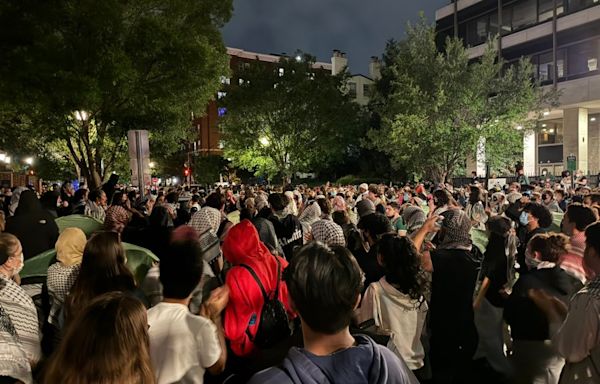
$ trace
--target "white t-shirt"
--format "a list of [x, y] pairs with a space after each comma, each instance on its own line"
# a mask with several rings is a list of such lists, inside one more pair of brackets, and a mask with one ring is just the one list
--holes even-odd
[[154, 307], [148, 310], [148, 316], [150, 344], [150, 353], [158, 384], [183, 383], [203, 383], [203, 378], [206, 368], [210, 367], [217, 362], [221, 354], [221, 350], [216, 327], [211, 320], [190, 313], [187, 307], [181, 304], [161, 302]]

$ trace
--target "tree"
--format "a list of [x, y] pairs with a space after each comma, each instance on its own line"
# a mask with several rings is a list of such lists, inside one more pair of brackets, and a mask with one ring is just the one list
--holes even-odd
[[[231, 16], [232, 0], [175, 0], [167, 2], [156, 0], [68, 0], [40, 2], [24, 0], [20, 1], [1, 1], [0, 6], [0, 49], [3, 53], [0, 58], [0, 104], [11, 111], [12, 119], [30, 122], [20, 133], [24, 137], [50, 142], [59, 141], [65, 145], [69, 156], [92, 188], [97, 187], [126, 151], [126, 131], [133, 129], [149, 129], [151, 137], [151, 146], [154, 153], [164, 154], [175, 148], [189, 133], [190, 113], [202, 111], [218, 89], [220, 76], [228, 74], [228, 60], [219, 29]], [[2, 135], [15, 126], [1, 123]]]
[[256, 61], [239, 72], [240, 82], [232, 82], [223, 101], [228, 112], [220, 122], [224, 145], [224, 157], [230, 159], [235, 166], [254, 171], [261, 176], [281, 176], [288, 181], [297, 172], [317, 171], [328, 165], [341, 161], [358, 143], [358, 131], [362, 122], [360, 107], [352, 102], [344, 90], [346, 85], [347, 73], [332, 75], [327, 71], [313, 68], [314, 58], [305, 54], [301, 60], [282, 57], [278, 65]]
[[489, 42], [485, 55], [471, 63], [462, 41], [456, 38], [448, 38], [441, 52], [435, 45], [435, 28], [422, 19], [419, 23], [408, 27], [406, 40], [400, 42], [390, 41], [387, 45], [383, 60], [382, 77], [376, 87], [377, 91], [371, 105], [382, 120], [380, 126], [369, 130], [367, 144], [388, 154], [394, 167], [439, 181], [449, 178], [467, 158], [474, 155], [479, 143], [484, 143], [486, 160], [493, 170], [513, 162], [522, 153], [523, 133], [532, 128], [543, 109], [556, 101], [556, 92], [545, 92], [533, 78], [532, 65], [524, 59], [511, 66], [499, 59], [493, 42]]

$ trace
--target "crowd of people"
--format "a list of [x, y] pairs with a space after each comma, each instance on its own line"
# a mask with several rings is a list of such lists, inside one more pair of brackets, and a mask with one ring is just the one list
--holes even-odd
[[[3, 190], [0, 206], [0, 383], [377, 383], [600, 383], [600, 190], [586, 185], [566, 186], [559, 181], [535, 184], [526, 180], [486, 189], [475, 176], [471, 185], [454, 188], [448, 184], [417, 183], [398, 186], [377, 184], [267, 187], [246, 185], [208, 190], [187, 187], [165, 188], [145, 194], [122, 185], [115, 175], [100, 189], [90, 191], [67, 182], [39, 191], [21, 187]], [[27, 261], [54, 248], [56, 255], [45, 271], [40, 296], [34, 300], [19, 273]], [[141, 277], [131, 269], [125, 247], [127, 243], [148, 249], [158, 260]], [[84, 215], [103, 227], [89, 234], [76, 226], [59, 229], [56, 218]]]

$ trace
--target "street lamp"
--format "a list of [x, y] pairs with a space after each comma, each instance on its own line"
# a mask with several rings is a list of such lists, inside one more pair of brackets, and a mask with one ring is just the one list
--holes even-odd
[[5, 156], [4, 161], [6, 164], [10, 164], [11, 161], [11, 157], [9, 156]]
[[25, 158], [24, 162], [28, 165], [30, 166], [33, 165], [34, 160], [33, 157], [29, 157]]
[[150, 166], [148, 167], [152, 169], [155, 168], [156, 165], [155, 162], [150, 161], [148, 165]]

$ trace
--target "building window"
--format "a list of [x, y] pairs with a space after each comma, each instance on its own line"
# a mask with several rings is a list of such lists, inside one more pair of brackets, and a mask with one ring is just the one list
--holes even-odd
[[571, 46], [567, 48], [567, 70], [569, 75], [578, 75], [593, 71], [598, 71], [598, 60], [600, 56], [600, 39], [596, 39], [594, 40], [585, 42]]
[[568, 0], [568, 11], [571, 12], [577, 11], [586, 8], [600, 3], [600, 0]]
[[363, 94], [364, 96], [369, 98], [372, 97], [373, 89], [373, 85], [371, 84], [364, 84], [363, 87]]
[[543, 121], [538, 124], [538, 145], [559, 144], [563, 143], [563, 127], [562, 120], [552, 120], [548, 121]]
[[515, 30], [523, 28], [536, 23], [537, 21], [537, 0], [526, 0], [515, 4], [512, 8], [512, 29]]
[[220, 79], [221, 84], [229, 85], [230, 83], [230, 78], [228, 78], [225, 76], [221, 76]]
[[[542, 22], [552, 18], [553, 16], [554, 0], [539, 0], [538, 7], [538, 22]], [[562, 0], [558, 0], [557, 3], [557, 15], [564, 13], [564, 8]]]
[[284, 74], [284, 68], [279, 68], [278, 71], [279, 76], [282, 77]]
[[219, 100], [223, 98], [227, 95], [227, 93], [222, 91], [218, 91], [217, 94], [217, 99], [219, 99]]
[[348, 93], [351, 98], [355, 99], [357, 96], [357, 84], [353, 82], [350, 82], [349, 85], [349, 89]]

